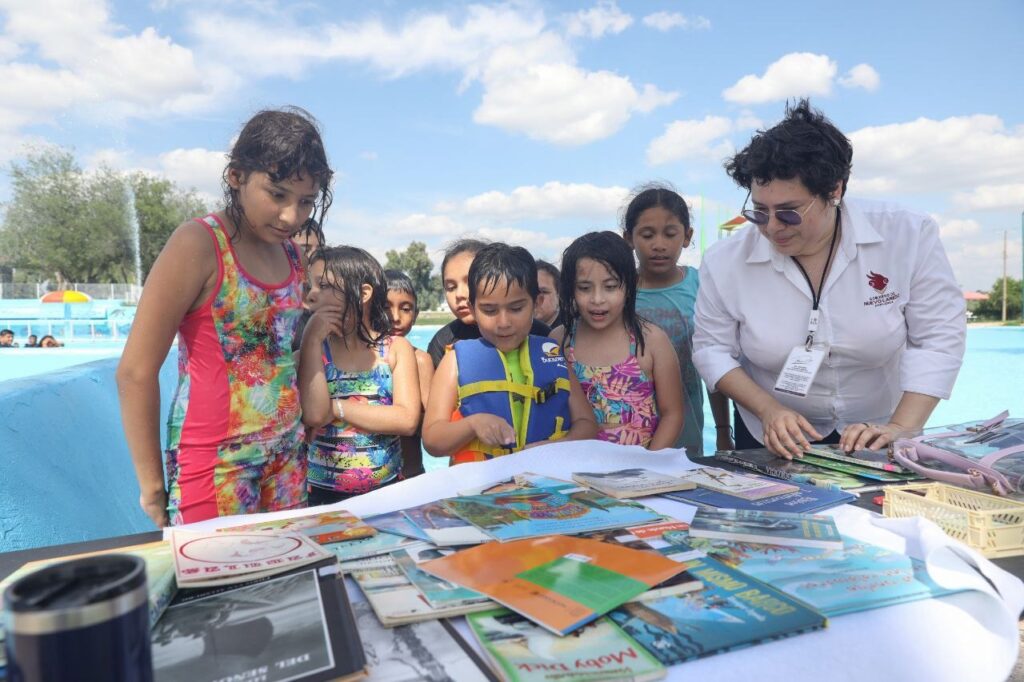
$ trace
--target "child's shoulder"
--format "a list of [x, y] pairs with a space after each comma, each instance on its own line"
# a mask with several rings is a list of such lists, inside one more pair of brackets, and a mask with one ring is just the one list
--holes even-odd
[[671, 340], [663, 329], [655, 323], [649, 320], [640, 319], [640, 329], [644, 339], [644, 354], [657, 352], [658, 347], [666, 347], [671, 348]]

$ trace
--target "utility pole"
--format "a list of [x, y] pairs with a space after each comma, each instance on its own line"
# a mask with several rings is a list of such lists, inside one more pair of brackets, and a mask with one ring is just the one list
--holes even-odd
[[1008, 230], [1004, 230], [1003, 268], [1003, 281], [1002, 304], [1002, 322], [1005, 324], [1007, 320], [1007, 248]]
[[1024, 211], [1021, 212], [1021, 253], [1022, 263], [1021, 296], [1021, 321], [1024, 326]]

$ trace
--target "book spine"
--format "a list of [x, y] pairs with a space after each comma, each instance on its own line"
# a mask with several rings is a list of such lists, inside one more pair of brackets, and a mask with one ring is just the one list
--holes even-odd
[[715, 458], [724, 462], [735, 465], [748, 470], [782, 480], [793, 480], [793, 475], [782, 470], [766, 465], [759, 463], [751, 462], [735, 456], [724, 453], [715, 453]]

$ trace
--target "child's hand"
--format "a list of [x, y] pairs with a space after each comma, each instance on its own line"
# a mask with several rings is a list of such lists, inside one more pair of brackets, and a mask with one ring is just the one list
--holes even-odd
[[165, 490], [158, 491], [160, 492], [149, 495], [144, 493], [140, 495], [140, 505], [143, 510], [151, 519], [159, 529], [170, 525], [167, 510], [167, 495]]
[[307, 322], [303, 335], [310, 335], [316, 342], [321, 342], [332, 334], [343, 336], [343, 310], [341, 306], [327, 304], [315, 309]]
[[516, 443], [516, 435], [512, 426], [505, 420], [495, 415], [482, 413], [471, 415], [468, 419], [478, 440], [488, 445], [507, 447]]

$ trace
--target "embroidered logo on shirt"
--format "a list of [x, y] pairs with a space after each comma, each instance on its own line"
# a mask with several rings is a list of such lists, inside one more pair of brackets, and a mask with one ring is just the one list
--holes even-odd
[[884, 293], [890, 280], [883, 275], [870, 271], [867, 277], [869, 286], [871, 287], [880, 293]]

